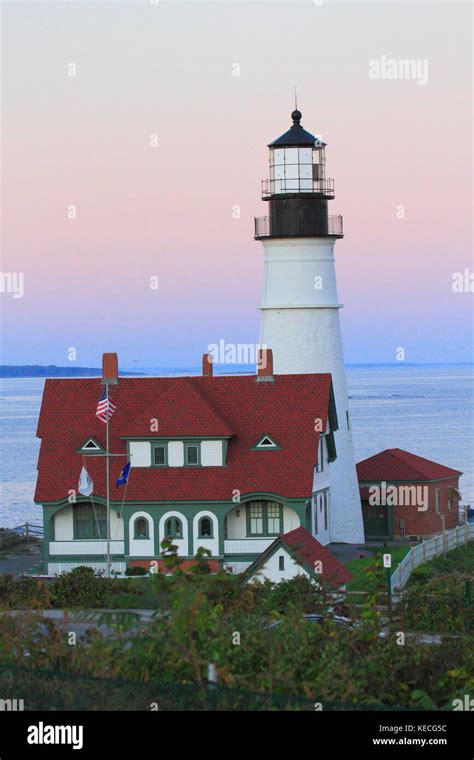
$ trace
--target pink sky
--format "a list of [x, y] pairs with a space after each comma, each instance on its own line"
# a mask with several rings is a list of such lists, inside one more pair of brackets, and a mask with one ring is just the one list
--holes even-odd
[[[3, 363], [67, 363], [67, 348], [76, 347], [78, 365], [97, 365], [103, 350], [118, 350], [122, 365], [163, 366], [196, 364], [209, 343], [218, 341], [257, 342], [263, 269], [263, 246], [253, 240], [253, 216], [266, 213], [260, 197], [260, 180], [267, 176], [267, 143], [289, 128], [295, 84], [305, 128], [327, 140], [327, 171], [337, 185], [331, 213], [343, 213], [346, 236], [335, 248], [346, 358], [349, 362], [394, 361], [397, 347], [405, 347], [407, 361], [472, 361], [472, 294], [451, 292], [452, 273], [471, 268], [470, 7], [464, 3], [341, 4], [288, 3], [31, 3], [3, 4], [3, 211], [2, 272], [25, 272], [25, 295], [20, 299], [1, 293]], [[382, 56], [428, 60], [429, 83], [369, 79], [369, 61]], [[77, 204], [77, 220], [67, 219], [68, 204]], [[148, 146], [152, 133], [159, 134], [159, 149]], [[149, 290], [151, 276], [159, 277], [159, 291]], [[77, 77], [68, 77], [67, 65], [77, 64]], [[405, 206], [405, 219], [396, 219], [396, 206]], [[240, 205], [241, 219], [232, 219], [232, 206]], [[240, 64], [240, 77], [232, 76], [234, 63]]]

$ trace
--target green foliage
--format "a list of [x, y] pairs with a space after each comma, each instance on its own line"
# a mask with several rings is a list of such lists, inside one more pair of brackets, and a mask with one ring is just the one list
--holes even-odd
[[[404, 647], [397, 644], [395, 632], [380, 638], [380, 620], [370, 604], [366, 616], [353, 631], [335, 624], [323, 591], [309, 590], [299, 578], [277, 589], [265, 584], [242, 584], [222, 573], [217, 576], [180, 574], [169, 577], [110, 581], [120, 588], [119, 596], [141, 596], [144, 588], [166, 602], [166, 614], [159, 610], [151, 622], [138, 622], [137, 616], [109, 611], [100, 618], [116, 632], [107, 638], [91, 630], [76, 647], [68, 647], [61, 631], [48, 622], [46, 632], [36, 618], [0, 618], [0, 676], [7, 666], [24, 666], [24, 647], [29, 650], [28, 666], [58, 674], [54, 679], [41, 676], [36, 687], [45, 703], [59, 709], [66, 702], [70, 709], [149, 709], [146, 694], [168, 694], [164, 704], [186, 708], [185, 690], [204, 689], [204, 703], [195, 709], [206, 709], [206, 680], [209, 661], [216, 664], [221, 687], [275, 696], [300, 698], [326, 703], [399, 705], [412, 708], [448, 707], [459, 694], [474, 693], [474, 652], [461, 637], [447, 640], [442, 646], [420, 644], [407, 637]], [[114, 703], [115, 690], [107, 687], [108, 678], [126, 684], [130, 696]], [[317, 611], [323, 616], [318, 623], [308, 623], [302, 615], [307, 611]], [[68, 575], [90, 581], [91, 575], [78, 572]], [[271, 619], [277, 619], [280, 623], [272, 628]], [[37, 691], [30, 689], [32, 701]], [[315, 605], [309, 610], [311, 597]], [[97, 679], [105, 679], [102, 686]]]
[[406, 629], [414, 631], [428, 631], [438, 633], [462, 633], [467, 629], [474, 630], [474, 604], [468, 607], [465, 592], [465, 582], [466, 578], [463, 574], [453, 573], [443, 576], [430, 575], [423, 571], [417, 573], [416, 578], [412, 578], [402, 596], [398, 611]]
[[[75, 648], [67, 646], [63, 631], [31, 611], [18, 618], [0, 617], [0, 666], [23, 666], [27, 649], [29, 666], [59, 674], [50, 680], [41, 678], [36, 686], [44, 703], [78, 709], [83, 704], [90, 709], [128, 709], [125, 695], [119, 704], [107, 686], [99, 686], [97, 679], [117, 679], [127, 685], [122, 692], [132, 694], [138, 709], [149, 709], [147, 702], [140, 707], [141, 694], [170, 689], [165, 704], [186, 710], [187, 693], [203, 695], [203, 703], [191, 702], [198, 709], [208, 709], [206, 685], [208, 663], [216, 664], [219, 684], [228, 689], [256, 692], [274, 699], [302, 698], [325, 703], [375, 704], [423, 709], [450, 708], [453, 698], [474, 693], [474, 651], [465, 629], [466, 623], [474, 624], [473, 609], [465, 606], [465, 573], [437, 574], [430, 579], [424, 568], [413, 578], [396, 611], [397, 620], [393, 630], [381, 621], [376, 605], [383, 570], [378, 556], [365, 573], [370, 590], [362, 615], [352, 631], [335, 623], [332, 597], [302, 575], [275, 586], [268, 582], [244, 584], [241, 579], [224, 573], [210, 574], [205, 570], [208, 554], [196, 558], [197, 571], [182, 573], [176, 552], [171, 543], [168, 556], [175, 573], [120, 579], [97, 577], [90, 568], [78, 568], [48, 583], [30, 578], [19, 581], [0, 575], [0, 605], [5, 609], [29, 604], [60, 607], [110, 608], [100, 620], [114, 630], [108, 638], [91, 628]], [[408, 635], [403, 646], [397, 643], [396, 631], [457, 632], [454, 637], [444, 639], [441, 645], [423, 643]], [[150, 622], [140, 621], [138, 616], [120, 611], [142, 607], [157, 610]], [[79, 679], [80, 687], [60, 688], [65, 678]], [[303, 618], [306, 613], [319, 613], [318, 623], [309, 623]]]
[[203, 547], [199, 547], [197, 552], [195, 556], [194, 555], [195, 564], [191, 567], [190, 572], [196, 575], [206, 575], [211, 573], [211, 569], [207, 558], [212, 556], [211, 551]]
[[7, 609], [40, 609], [49, 607], [51, 603], [51, 597], [47, 585], [41, 580], [30, 578], [21, 578], [15, 581], [11, 575], [0, 575], [0, 608]]
[[438, 707], [424, 690], [417, 689], [412, 692], [411, 698], [415, 705], [424, 710], [438, 710]]
[[96, 576], [92, 567], [80, 566], [68, 572], [59, 575], [51, 585], [51, 594], [53, 606], [59, 608], [95, 608], [104, 606], [107, 595], [122, 581]]
[[474, 574], [474, 542], [470, 542], [467, 546], [462, 546], [447, 552], [446, 557], [442, 555], [435, 558], [434, 559], [419, 566], [412, 573], [408, 585], [416, 584], [420, 581], [430, 578], [438, 578], [450, 573], [456, 573], [464, 576], [473, 578]]
[[180, 566], [184, 560], [178, 555], [178, 549], [177, 545], [173, 544], [171, 539], [166, 538], [161, 541], [161, 553], [164, 567], [169, 572], [179, 571]]
[[399, 608], [405, 626], [414, 631], [428, 631], [442, 633], [462, 633], [468, 630], [474, 631], [474, 601], [468, 606], [466, 596], [466, 580], [474, 581], [474, 542], [460, 547], [421, 565], [412, 572], [402, 597], [402, 602]]
[[131, 566], [126, 569], [125, 574], [127, 576], [142, 576], [147, 574], [148, 572], [146, 568], [141, 566], [135, 565], [137, 566]]
[[26, 544], [26, 536], [7, 528], [0, 528], [0, 550], [8, 549], [13, 547], [17, 547], [23, 544]]

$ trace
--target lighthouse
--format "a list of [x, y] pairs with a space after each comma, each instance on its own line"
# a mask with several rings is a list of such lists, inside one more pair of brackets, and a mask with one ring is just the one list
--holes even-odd
[[302, 113], [295, 109], [291, 115], [293, 123], [289, 130], [269, 144], [269, 179], [262, 181], [262, 199], [269, 204], [267, 216], [255, 219], [255, 239], [262, 242], [264, 250], [264, 284], [261, 311], [260, 344], [273, 348], [274, 374], [331, 373], [339, 427], [335, 433], [336, 458], [330, 466], [329, 540], [354, 543], [364, 542], [363, 520], [355, 464], [339, 315], [341, 307], [337, 292], [334, 252], [336, 241], [343, 237], [343, 216], [328, 215], [328, 202], [334, 198], [334, 181], [326, 177], [325, 142], [305, 130], [301, 124]]

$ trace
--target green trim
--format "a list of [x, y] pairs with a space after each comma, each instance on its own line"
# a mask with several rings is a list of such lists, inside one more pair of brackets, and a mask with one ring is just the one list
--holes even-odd
[[[201, 449], [200, 442], [196, 441], [197, 442], [192, 442], [186, 441], [188, 442], [184, 442], [184, 467], [201, 467]], [[190, 448], [195, 448], [197, 452], [197, 461], [194, 463], [189, 463], [187, 460], [187, 453]]]
[[[150, 540], [149, 522], [147, 518], [142, 515], [139, 515], [134, 518], [133, 525], [133, 530], [134, 540]], [[146, 524], [146, 535], [137, 535], [137, 522], [140, 520], [144, 520]]]
[[[303, 498], [289, 499], [278, 494], [261, 492], [242, 495], [239, 503], [235, 503], [232, 499], [215, 501], [204, 500], [194, 501], [132, 501], [111, 503], [111, 508], [123, 518], [124, 534], [124, 554], [128, 556], [130, 552], [130, 518], [138, 511], [146, 512], [153, 522], [154, 530], [154, 556], [161, 555], [159, 524], [162, 517], [169, 511], [180, 512], [183, 520], [187, 521], [188, 533], [187, 542], [182, 545], [187, 554], [194, 554], [193, 520], [200, 511], [207, 511], [214, 515], [218, 522], [218, 546], [219, 556], [224, 556], [225, 526], [227, 515], [237, 508], [244, 509], [249, 501], [262, 500], [274, 501], [290, 508], [299, 516], [301, 526], [309, 527], [307, 506], [308, 500]], [[44, 532], [44, 561], [55, 561], [56, 555], [50, 558], [48, 553], [49, 543], [54, 540], [54, 519], [55, 515], [73, 504], [66, 497], [59, 502], [42, 503]], [[85, 503], [90, 504], [90, 498], [81, 496], [76, 499], [76, 504]], [[94, 495], [94, 503], [105, 506], [105, 499]], [[241, 561], [251, 560], [247, 554]]]
[[[265, 433], [260, 437], [258, 442], [250, 449], [253, 451], [261, 451], [268, 450], [272, 451], [277, 450], [281, 450], [282, 447], [277, 443], [275, 441], [269, 434]], [[272, 446], [262, 446], [261, 444], [264, 439], [267, 439], [271, 442]]]
[[[100, 520], [95, 512], [94, 507], [103, 509], [103, 505], [99, 504], [94, 506], [90, 503], [72, 504], [73, 522], [73, 540], [106, 540], [107, 536], [107, 522], [106, 515], [104, 521], [104, 514], [103, 512]], [[78, 507], [89, 507], [88, 512], [87, 520], [79, 520], [78, 513], [79, 512]], [[105, 522], [105, 536], [95, 534], [98, 530], [100, 533], [100, 524]], [[85, 535], [78, 535], [80, 522], [82, 525], [82, 530], [84, 530], [84, 523], [87, 531]]]
[[[164, 529], [163, 533], [165, 539], [184, 539], [184, 529], [182, 519], [173, 515], [165, 520], [164, 525]], [[171, 522], [172, 529], [169, 533], [165, 530], [168, 522]], [[178, 536], [178, 523], [182, 533]], [[189, 519], [188, 521], [188, 535], [189, 533]]]
[[[138, 506], [142, 505], [157, 507], [172, 505], [180, 505], [188, 507], [196, 505], [227, 506], [231, 508], [239, 506], [229, 498], [229, 500], [208, 500], [171, 500], [161, 501], [139, 500], [127, 500], [124, 506]], [[305, 504], [311, 495], [304, 497], [284, 497], [278, 493], [268, 492], [254, 492], [241, 495], [240, 504], [244, 503], [250, 500], [263, 499], [278, 501], [287, 506], [294, 508], [294, 505]], [[63, 508], [71, 503], [66, 496], [62, 499], [57, 501], [44, 502], [36, 500], [35, 503], [42, 505], [44, 508], [53, 507]], [[112, 502], [111, 500], [110, 506], [118, 510], [122, 509], [122, 501]], [[94, 503], [106, 504], [105, 498], [94, 495]], [[76, 496], [76, 503], [83, 501], [90, 501], [90, 497]]]
[[330, 391], [329, 398], [329, 403], [328, 416], [331, 432], [338, 430], [338, 422], [336, 406], [333, 384], [331, 379]]
[[[169, 466], [168, 463], [169, 459], [168, 458], [168, 441], [163, 440], [159, 442], [160, 443], [155, 442], [151, 444], [151, 468], [161, 468]], [[157, 448], [163, 448], [164, 452], [164, 462], [161, 464], [155, 464], [155, 455], [154, 453]]]
[[[197, 539], [214, 539], [214, 521], [207, 515], [203, 515], [198, 521], [198, 532]], [[201, 531], [201, 524], [203, 520], [208, 520], [210, 525], [210, 535], [203, 535]]]
[[334, 462], [337, 457], [335, 442], [334, 434], [331, 429], [325, 436], [326, 440], [328, 458], [328, 463]]
[[[41, 502], [35, 501], [35, 503], [40, 504], [45, 508], [50, 508], [58, 511], [68, 506], [73, 506], [76, 504], [87, 503], [91, 503], [91, 497], [84, 496], [77, 494], [74, 501], [71, 501], [68, 496], [56, 502]], [[106, 505], [106, 499], [94, 494], [93, 496], [95, 504]], [[110, 502], [110, 506], [118, 511], [122, 508], [122, 502]], [[146, 502], [136, 502], [141, 504]], [[50, 513], [54, 515], [54, 512]]]
[[228, 553], [225, 556], [225, 561], [231, 562], [247, 562], [251, 564], [261, 555], [258, 553], [252, 553], [242, 554], [234, 553], [236, 554]]

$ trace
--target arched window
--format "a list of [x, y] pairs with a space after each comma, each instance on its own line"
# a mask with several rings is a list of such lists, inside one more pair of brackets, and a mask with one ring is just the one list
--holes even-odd
[[135, 519], [134, 526], [134, 539], [149, 539], [149, 524], [146, 518], [141, 516]]
[[183, 538], [183, 532], [181, 520], [174, 516], [167, 519], [165, 523], [165, 538]]
[[208, 517], [203, 517], [199, 520], [198, 527], [198, 538], [213, 538], [213, 524], [212, 520]]

